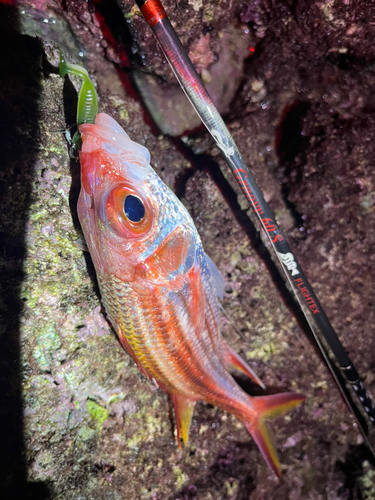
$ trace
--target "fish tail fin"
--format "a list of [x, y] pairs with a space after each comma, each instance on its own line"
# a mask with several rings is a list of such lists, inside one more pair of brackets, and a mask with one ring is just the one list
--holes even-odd
[[268, 421], [283, 415], [304, 401], [305, 397], [295, 393], [283, 393], [279, 394], [251, 398], [252, 406], [255, 411], [256, 417], [252, 415], [251, 422], [244, 420], [244, 424], [259, 448], [266, 462], [279, 478], [281, 478], [280, 468], [280, 464], [276, 450], [274, 446], [266, 424], [267, 419]]

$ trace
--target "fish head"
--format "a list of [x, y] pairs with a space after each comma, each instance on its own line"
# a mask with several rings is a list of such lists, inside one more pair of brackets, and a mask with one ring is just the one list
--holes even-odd
[[160, 179], [150, 165], [150, 155], [147, 149], [131, 140], [117, 122], [102, 112], [96, 118], [95, 124], [84, 124], [79, 127], [82, 138], [82, 149], [80, 153], [81, 169], [81, 191], [78, 204], [78, 214], [87, 244], [99, 278], [103, 276], [113, 275], [122, 280], [128, 282], [138, 280], [163, 284], [177, 282], [192, 268], [196, 258], [196, 245], [198, 236], [194, 224], [185, 208], [171, 191]]

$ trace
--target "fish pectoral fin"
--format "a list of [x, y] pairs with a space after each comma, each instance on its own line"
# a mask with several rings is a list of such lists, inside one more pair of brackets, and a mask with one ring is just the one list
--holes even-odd
[[250, 378], [261, 387], [264, 389], [266, 388], [261, 380], [246, 362], [246, 361], [241, 358], [238, 354], [229, 347], [227, 343], [223, 339], [223, 349], [225, 364], [228, 369], [233, 369], [237, 370], [241, 372]]
[[251, 422], [246, 422], [246, 417], [243, 421], [247, 429], [259, 448], [266, 462], [279, 478], [281, 477], [280, 468], [280, 464], [277, 453], [266, 425], [266, 421], [276, 418], [283, 415], [304, 401], [305, 397], [299, 394], [293, 393], [283, 393], [279, 394], [251, 398], [252, 411], [255, 410], [256, 416], [251, 418]]
[[188, 398], [184, 395], [180, 394], [170, 394], [174, 405], [176, 422], [178, 447], [180, 447], [180, 441], [182, 437], [185, 448], [188, 444], [189, 434], [192, 416], [194, 409], [196, 401]]
[[248, 340], [241, 331], [235, 324], [220, 302], [218, 302], [218, 306], [221, 312], [227, 319], [234, 330], [243, 341], [248, 342]]
[[205, 253], [204, 254], [205, 258], [210, 274], [216, 294], [221, 300], [223, 299], [225, 282], [219, 270], [215, 264], [209, 256]]

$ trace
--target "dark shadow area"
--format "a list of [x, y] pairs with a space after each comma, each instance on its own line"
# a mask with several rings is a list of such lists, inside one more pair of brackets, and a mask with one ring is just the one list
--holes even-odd
[[[77, 211], [77, 204], [81, 186], [80, 177], [80, 165], [78, 157], [78, 152], [73, 149], [72, 146], [67, 143], [67, 148], [70, 148], [70, 155], [75, 157], [71, 157], [70, 164], [71, 183], [69, 195], [69, 204], [74, 225], [77, 231], [81, 232]], [[65, 77], [63, 93], [64, 112], [66, 127], [69, 131], [71, 138], [78, 130], [77, 123], [77, 118], [78, 96], [76, 91], [68, 76]]]
[[343, 71], [350, 70], [354, 68], [358, 71], [360, 71], [367, 68], [368, 62], [366, 57], [359, 57], [347, 53], [333, 52], [329, 52], [326, 57], [326, 59], [329, 63]]
[[[309, 144], [309, 139], [302, 135], [303, 121], [310, 107], [310, 103], [296, 101], [291, 105], [286, 107], [283, 112], [280, 122], [276, 130], [276, 151], [280, 159], [281, 163], [289, 169], [300, 166], [305, 164], [306, 160], [306, 149]], [[298, 181], [302, 173], [298, 172]]]
[[132, 36], [123, 13], [118, 4], [115, 0], [91, 0], [92, 9], [96, 11], [96, 16], [99, 22], [102, 33], [106, 40], [112, 47], [120, 60], [120, 67], [129, 67], [130, 60], [132, 68], [140, 69], [144, 66], [143, 57], [141, 50], [137, 43]]
[[256, 487], [255, 478], [249, 473], [249, 451], [256, 445], [252, 442], [243, 443], [237, 442], [232, 442], [220, 451], [211, 466], [204, 471], [199, 479], [194, 482], [183, 487], [178, 493], [171, 496], [168, 500], [198, 500], [213, 491], [222, 493], [221, 498], [230, 498], [228, 489], [233, 488], [233, 498], [237, 500], [248, 500]]
[[25, 232], [30, 201], [33, 166], [37, 156], [39, 143], [39, 115], [38, 104], [42, 75], [43, 48], [39, 40], [28, 36], [23, 36], [18, 33], [18, 21], [16, 9], [9, 5], [0, 5], [0, 44], [2, 48], [0, 55], [0, 141], [1, 152], [0, 173], [1, 178], [0, 247], [0, 308], [2, 319], [0, 326], [0, 496], [2, 500], [34, 499], [43, 500], [49, 498], [48, 485], [43, 482], [28, 483], [26, 449], [23, 433], [23, 421], [21, 383], [25, 368], [21, 363], [20, 346], [20, 319], [22, 312], [23, 300], [20, 296], [24, 273], [23, 262], [26, 253], [25, 242]]
[[[73, 151], [75, 157], [70, 160], [71, 185], [69, 192], [69, 205], [73, 223], [77, 233], [81, 235], [82, 243], [84, 243], [84, 238], [81, 226], [79, 221], [77, 209], [78, 200], [81, 188], [80, 168], [80, 164], [77, 151]], [[76, 123], [77, 119], [76, 118], [78, 103], [78, 95], [68, 76], [66, 76], [65, 79], [63, 94], [64, 110], [65, 121], [67, 130], [69, 130], [72, 137], [78, 129]], [[95, 292], [100, 299], [100, 292], [95, 270], [90, 254], [87, 250], [83, 252], [87, 269]], [[68, 143], [66, 148], [69, 148]]]
[[[336, 463], [336, 468], [342, 472], [346, 476], [346, 481], [338, 493], [340, 496], [345, 494], [348, 500], [361, 500], [367, 498], [372, 498], [372, 496], [362, 495], [362, 490], [364, 485], [359, 485], [358, 480], [364, 477], [365, 473], [363, 465], [364, 460], [367, 460], [374, 468], [374, 458], [366, 446], [363, 444], [358, 446], [353, 445], [349, 447], [348, 453], [347, 453], [342, 462], [340, 461]], [[371, 495], [373, 493], [367, 492]], [[370, 488], [370, 482], [368, 486]]]
[[273, 386], [269, 385], [264, 389], [263, 389], [253, 381], [249, 378], [235, 371], [230, 373], [238, 385], [248, 394], [253, 397], [263, 396], [268, 395], [277, 394], [283, 391], [285, 388], [278, 386]]
[[305, 102], [296, 101], [291, 105], [286, 107], [283, 112], [280, 122], [276, 130], [276, 151], [279, 158], [283, 178], [281, 184], [281, 189], [283, 200], [290, 213], [293, 217], [298, 227], [302, 227], [304, 222], [302, 215], [297, 210], [295, 204], [289, 200], [290, 186], [290, 182], [297, 185], [302, 182], [303, 168], [306, 162], [306, 151], [309, 145], [309, 138], [303, 135], [303, 121], [307, 114], [310, 108], [310, 104]]
[[[122, 84], [128, 96], [137, 101], [142, 102], [141, 90], [137, 82], [137, 75], [144, 73], [144, 56], [139, 45], [130, 32], [129, 27], [124, 14], [115, 0], [91, 0], [90, 5], [95, 14], [100, 26], [103, 36], [119, 58], [119, 63], [117, 67], [118, 74]], [[146, 106], [143, 106], [144, 113], [143, 118], [145, 123], [149, 126], [155, 135], [159, 135], [160, 131], [151, 116]], [[145, 24], [145, 29], [149, 29]]]

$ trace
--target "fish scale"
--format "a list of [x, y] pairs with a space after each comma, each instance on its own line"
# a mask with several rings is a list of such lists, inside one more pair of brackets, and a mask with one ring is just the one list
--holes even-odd
[[[115, 318], [122, 332], [126, 337], [127, 341], [143, 367], [150, 377], [161, 381], [163, 385], [177, 391], [182, 389], [191, 396], [198, 396], [200, 392], [207, 392], [216, 400], [223, 399], [222, 390], [215, 389], [204, 384], [195, 374], [203, 375], [206, 364], [211, 372], [219, 369], [223, 370], [220, 379], [224, 378], [225, 385], [229, 383], [235, 387], [233, 380], [226, 372], [219, 359], [214, 355], [213, 344], [209, 341], [208, 349], [204, 349], [204, 339], [209, 339], [210, 335], [205, 332], [202, 340], [195, 340], [190, 337], [187, 343], [186, 334], [180, 325], [163, 324], [159, 326], [155, 318], [151, 318], [149, 304], [157, 302], [154, 297], [150, 298], [142, 297], [142, 305], [134, 308], [134, 292], [130, 286], [123, 286], [123, 292], [119, 293], [121, 283], [119, 280], [116, 284], [116, 297], [118, 306], [113, 311], [109, 302], [105, 302], [105, 306], [110, 318]], [[108, 297], [113, 295], [113, 284], [116, 280], [112, 279], [110, 285], [102, 283], [103, 289], [102, 295]], [[167, 377], [163, 372], [163, 358], [169, 359], [173, 365], [173, 370], [169, 366]], [[170, 317], [175, 317], [177, 322], [177, 314], [174, 307], [169, 305]], [[152, 351], [158, 347], [158, 358], [152, 357]], [[165, 337], [168, 330], [169, 332], [166, 344], [161, 337]], [[197, 360], [205, 361], [197, 364]], [[130, 329], [124, 325], [131, 325]], [[129, 302], [133, 303], [130, 307]]]
[[[205, 330], [201, 340], [187, 337], [180, 325], [163, 325], [158, 328], [154, 318], [150, 318], [149, 302], [155, 304], [155, 298], [148, 298], [142, 297], [142, 306], [134, 307], [134, 294], [132, 289], [126, 285], [119, 301], [120, 306], [116, 311], [107, 310], [109, 316], [117, 318], [119, 327], [140, 363], [151, 379], [160, 380], [164, 387], [173, 391], [179, 391], [183, 390], [186, 395], [196, 399], [203, 399], [208, 398], [217, 405], [226, 409], [230, 407], [233, 412], [233, 404], [229, 406], [223, 401], [228, 398], [228, 394], [244, 404], [249, 405], [247, 396], [241, 391], [225, 369], [216, 353], [209, 333]], [[103, 295], [109, 296], [114, 288], [110, 286], [103, 286]], [[172, 366], [167, 367], [167, 374], [163, 368], [163, 358], [169, 359]], [[123, 326], [127, 323], [133, 324], [129, 335]], [[176, 316], [176, 311], [169, 305], [170, 316]], [[162, 337], [169, 331], [167, 343], [164, 343]], [[115, 290], [119, 291], [122, 282], [118, 282]], [[158, 352], [158, 357], [153, 356], [152, 353], [156, 348]], [[210, 375], [212, 382], [208, 385], [206, 379]], [[127, 306], [129, 302], [133, 303], [131, 307]]]
[[152, 359], [151, 355], [147, 356], [147, 352], [151, 349], [149, 333], [153, 325], [147, 325], [145, 312], [148, 304], [144, 301], [142, 305], [136, 300], [132, 287], [112, 277], [110, 281], [101, 281], [102, 296], [105, 297], [104, 304], [107, 312], [113, 324], [118, 326], [126, 337], [129, 344], [140, 359], [143, 365], [145, 365], [149, 356]]
[[[108, 297], [112, 297], [112, 300], [104, 302], [108, 314], [114, 324], [118, 323], [119, 327], [140, 363], [148, 374], [150, 379], [154, 378], [160, 380], [164, 386], [170, 386], [181, 385], [181, 382], [177, 383], [176, 376], [180, 371], [172, 371], [174, 374], [174, 380], [165, 377], [162, 368], [165, 364], [164, 359], [175, 361], [171, 356], [171, 349], [163, 355], [163, 350], [168, 349], [168, 344], [160, 341], [160, 337], [165, 337], [167, 333], [167, 328], [160, 320], [161, 326], [155, 318], [150, 318], [150, 308], [148, 307], [148, 302], [156, 303], [151, 299], [147, 299], [143, 296], [142, 305], [135, 306], [134, 291], [128, 286], [124, 286], [124, 291], [120, 294], [116, 294], [116, 299], [113, 301], [113, 289], [111, 285], [116, 281], [113, 277], [110, 283], [102, 283], [103, 290], [102, 295]], [[157, 358], [151, 354], [158, 347], [159, 354]], [[122, 283], [117, 281], [116, 291]], [[166, 342], [171, 342], [170, 335]], [[113, 308], [113, 303], [118, 306]], [[158, 345], [155, 339], [159, 340]]]

